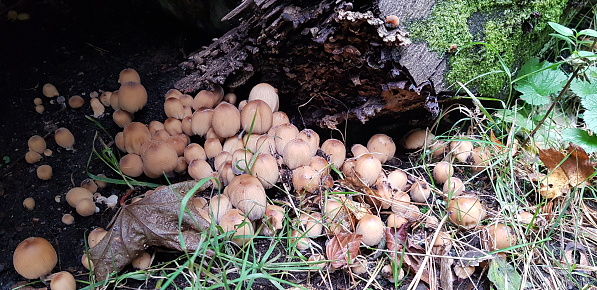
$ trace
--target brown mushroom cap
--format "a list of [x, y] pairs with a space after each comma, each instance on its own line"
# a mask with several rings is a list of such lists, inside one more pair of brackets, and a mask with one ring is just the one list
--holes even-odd
[[23, 205], [26, 209], [31, 210], [33, 210], [35, 207], [35, 200], [31, 197], [29, 197], [23, 200]]
[[233, 93], [226, 93], [223, 98], [223, 101], [227, 102], [233, 105], [235, 105], [237, 100], [237, 95]]
[[54, 248], [46, 239], [39, 237], [30, 237], [21, 242], [16, 248], [13, 255], [13, 264], [15, 269], [19, 274], [28, 279], [36, 279], [41, 277], [50, 273], [57, 263], [57, 254]]
[[[199, 159], [195, 159], [188, 163], [188, 167], [187, 169], [189, 176], [196, 180], [200, 180], [206, 178], [211, 177], [213, 171], [210, 165], [204, 160]], [[211, 185], [211, 181], [207, 181], [209, 182], [206, 182], [207, 186]]]
[[131, 262], [131, 264], [134, 268], [139, 269], [147, 269], [150, 267], [153, 260], [151, 255], [148, 253], [144, 251], [137, 257]]
[[84, 188], [80, 187], [74, 187], [67, 192], [66, 196], [66, 200], [68, 204], [72, 207], [76, 207], [76, 206], [81, 200], [86, 199], [91, 199], [93, 198], [93, 194], [88, 190]]
[[98, 118], [103, 115], [105, 111], [105, 107], [104, 106], [99, 99], [95, 98], [93, 98], [90, 100], [90, 104], [93, 111], [94, 112], [93, 116], [96, 118]]
[[115, 92], [114, 90], [110, 96], [110, 106], [115, 110], [121, 109], [119, 102], [119, 93], [117, 89]]
[[329, 139], [325, 141], [321, 146], [321, 150], [326, 154], [327, 154], [329, 158], [329, 162], [337, 168], [342, 168], [342, 164], [344, 163], [346, 156], [346, 148], [343, 142], [339, 140], [335, 139]]
[[132, 153], [129, 153], [121, 158], [119, 162], [120, 168], [123, 173], [128, 176], [133, 177], [140, 177], [143, 173], [143, 162], [140, 155]]
[[35, 107], [35, 111], [40, 114], [41, 114], [45, 111], [45, 107], [42, 105], [36, 105]]
[[207, 158], [213, 158], [222, 151], [222, 145], [218, 138], [210, 138], [205, 140], [204, 147], [205, 153]]
[[180, 99], [171, 97], [165, 100], [164, 105], [164, 112], [168, 118], [169, 117], [170, 117], [178, 119], [183, 119], [185, 116], [185, 111]]
[[156, 178], [164, 174], [169, 174], [176, 168], [178, 156], [175, 150], [164, 142], [160, 141], [150, 140], [147, 145], [141, 155], [143, 162], [143, 170], [146, 175], [151, 178]]
[[29, 150], [34, 151], [40, 154], [44, 153], [44, 150], [46, 150], [46, 140], [42, 137], [38, 135], [34, 135], [27, 141], [27, 145], [29, 148]]
[[34, 105], [41, 105], [43, 104], [43, 100], [40, 98], [34, 98], [33, 103], [34, 101]]
[[74, 136], [73, 135], [69, 129], [65, 128], [58, 128], [55, 132], [54, 136], [57, 144], [58, 145], [63, 148], [68, 149], [72, 149], [75, 142]]
[[214, 167], [216, 171], [219, 171], [221, 167], [225, 162], [232, 161], [232, 154], [226, 151], [221, 151], [221, 152], [217, 154], [214, 158]]
[[461, 195], [464, 191], [466, 189], [464, 184], [460, 178], [454, 177], [450, 177], [443, 186], [442, 190], [445, 195], [453, 197]]
[[288, 168], [292, 170], [301, 166], [309, 165], [311, 157], [312, 157], [310, 145], [302, 139], [296, 138], [289, 141], [284, 148], [282, 154], [284, 161]]
[[122, 84], [127, 82], [140, 83], [140, 77], [137, 71], [131, 68], [127, 68], [122, 70], [119, 74], [119, 76], [118, 83]]
[[515, 235], [510, 227], [504, 224], [493, 224], [486, 227], [485, 229], [488, 243], [488, 247], [490, 251], [499, 250], [510, 247], [516, 244], [517, 239]]
[[436, 164], [433, 170], [433, 175], [435, 182], [439, 184], [443, 184], [452, 176], [454, 172], [454, 168], [453, 167], [450, 163], [446, 161], [443, 161]]
[[82, 187], [88, 189], [89, 191], [93, 193], [97, 192], [98, 186], [94, 180], [89, 178], [87, 178], [82, 181], [81, 180], [80, 187]]
[[141, 146], [152, 138], [148, 128], [145, 124], [138, 122], [131, 122], [130, 124], [126, 125], [123, 131], [124, 145], [126, 152], [130, 153], [141, 154]]
[[74, 223], [74, 216], [73, 216], [70, 214], [64, 214], [61, 219], [62, 223], [64, 223], [66, 225], [70, 225]]
[[290, 123], [280, 125], [275, 128], [271, 128], [276, 131], [273, 133], [276, 146], [276, 153], [283, 154], [284, 149], [288, 142], [296, 138], [299, 132], [298, 128]]
[[223, 103], [218, 104], [214, 110], [211, 125], [214, 131], [217, 135], [221, 137], [226, 138], [233, 136], [239, 131], [241, 124], [241, 116], [239, 110], [234, 106], [225, 102], [221, 102]]
[[99, 97], [99, 98], [103, 105], [107, 107], [111, 105], [110, 102], [111, 97], [112, 93], [113, 92], [108, 91], [104, 91]]
[[74, 109], [81, 108], [84, 104], [84, 100], [80, 95], [76, 95], [71, 97], [70, 97], [68, 101], [69, 106]]
[[314, 130], [310, 129], [302, 129], [304, 130], [300, 131], [296, 138], [304, 140], [309, 145], [311, 156], [314, 156], [319, 148], [320, 138], [319, 136]]
[[414, 183], [412, 185], [410, 191], [411, 200], [421, 203], [425, 203], [430, 195], [431, 191], [431, 189], [430, 185], [426, 182], [422, 180], [416, 179]]
[[241, 138], [237, 136], [234, 136], [227, 138], [224, 142], [222, 146], [222, 150], [231, 153], [239, 149], [244, 149], [244, 144], [242, 138]]
[[94, 247], [96, 245], [107, 235], [108, 231], [100, 227], [94, 229], [89, 233], [87, 241], [90, 248]]
[[154, 121], [156, 120], [152, 121], [151, 121], [148, 126], [148, 129], [152, 135], [157, 131], [160, 130], [165, 130], [165, 127], [163, 123], [159, 121]]
[[164, 130], [170, 134], [170, 135], [174, 135], [181, 134], [183, 133], [181, 120], [174, 118], [167, 118], [164, 122]]
[[113, 114], [113, 120], [120, 128], [124, 128], [125, 127], [132, 122], [134, 115], [131, 113], [121, 109], [118, 110], [115, 110]]
[[194, 135], [198, 135], [204, 137], [207, 133], [211, 127], [212, 120], [213, 118], [214, 110], [209, 108], [201, 108], [194, 112], [192, 116], [191, 123], [191, 127]]
[[257, 139], [256, 144], [256, 152], [262, 152], [266, 153], [275, 154], [276, 152], [276, 147], [275, 138], [266, 134], [263, 134]]
[[354, 144], [351, 148], [351, 152], [355, 158], [356, 158], [364, 154], [370, 153], [368, 149], [364, 145], [360, 144]]
[[249, 173], [249, 167], [252, 161], [253, 157], [254, 154], [249, 151], [245, 149], [241, 148], [234, 151], [232, 155], [232, 168], [235, 175], [243, 174], [245, 173]]
[[449, 218], [451, 222], [457, 225], [467, 229], [474, 228], [485, 216], [486, 212], [485, 208], [476, 197], [464, 196], [460, 196], [450, 200], [447, 210], [449, 214]]
[[254, 233], [253, 227], [251, 221], [247, 217], [241, 210], [233, 208], [227, 211], [222, 217], [219, 224], [224, 232], [234, 231], [231, 241], [240, 246], [246, 244], [252, 240], [252, 236]]
[[265, 215], [265, 219], [267, 219], [268, 220], [264, 222], [274, 230], [278, 230], [283, 228], [283, 223], [285, 215], [285, 211], [283, 207], [275, 205], [267, 205]]
[[366, 186], [370, 186], [374, 184], [382, 171], [382, 166], [380, 160], [376, 158], [373, 154], [369, 153], [370, 154], [365, 154], [358, 158], [357, 158], [354, 169], [360, 179]]
[[118, 91], [118, 100], [119, 108], [127, 111], [131, 113], [135, 113], [143, 108], [147, 103], [147, 92], [144, 86], [139, 83], [131, 82], [122, 83]]
[[261, 100], [267, 103], [273, 112], [278, 111], [279, 105], [279, 99], [277, 91], [274, 87], [269, 84], [265, 83], [261, 83], [254, 86], [251, 90], [249, 94], [248, 101], [257, 100]]
[[259, 179], [264, 188], [268, 189], [273, 187], [277, 181], [279, 177], [279, 171], [277, 162], [274, 156], [268, 153], [259, 153], [255, 159], [253, 165], [251, 169], [251, 174]]
[[408, 182], [408, 178], [407, 175], [404, 171], [400, 169], [396, 169], [388, 174], [388, 181], [390, 185], [394, 190], [398, 190], [403, 191]]
[[82, 216], [89, 216], [93, 215], [96, 211], [96, 206], [92, 199], [86, 198], [84, 198], [78, 202], [75, 208], [77, 213]]
[[245, 134], [242, 139], [243, 140], [244, 148], [254, 153], [257, 153], [258, 151], [257, 145], [257, 141], [261, 136], [262, 135], [252, 134]]
[[273, 115], [272, 127], [275, 126], [287, 123], [291, 123], [290, 122], [289, 118], [285, 112], [279, 111], [274, 111], [272, 117]]
[[202, 108], [212, 108], [222, 101], [224, 94], [223, 88], [216, 85], [215, 90], [212, 91], [208, 90], [201, 90], [195, 97], [193, 101], [192, 106], [193, 110], [198, 110]]
[[53, 84], [47, 83], [42, 87], [42, 91], [44, 95], [45, 96], [49, 98], [59, 96], [59, 94], [56, 87]]
[[25, 154], [25, 159], [27, 163], [32, 164], [39, 162], [42, 158], [41, 154], [37, 152], [30, 150]]
[[165, 93], [164, 98], [165, 99], [167, 99], [172, 97], [175, 98], [179, 98], [184, 94], [177, 89], [170, 89]]
[[467, 140], [462, 140], [460, 141], [454, 141], [450, 142], [450, 149], [453, 156], [459, 161], [463, 163], [466, 163], [468, 158], [472, 154], [474, 147], [472, 142]]
[[259, 219], [263, 217], [267, 203], [267, 199], [263, 185], [261, 183], [257, 178], [247, 174], [244, 174], [234, 177], [229, 185], [224, 189], [224, 193], [229, 197], [233, 206], [244, 212], [246, 212], [248, 217], [251, 221]]
[[209, 212], [215, 222], [219, 224], [222, 217], [228, 210], [232, 209], [232, 205], [229, 199], [226, 195], [219, 194], [211, 198], [209, 202]]
[[304, 232], [306, 236], [311, 237], [315, 237], [321, 235], [323, 231], [323, 219], [320, 213], [316, 212], [308, 213], [302, 213], [299, 218], [300, 223]]
[[401, 144], [405, 149], [414, 150], [420, 149], [425, 146], [429, 146], [433, 143], [434, 135], [427, 130], [415, 130], [408, 133], [402, 140]]
[[206, 152], [202, 146], [196, 143], [189, 143], [184, 150], [184, 156], [185, 160], [189, 165], [193, 160], [197, 159], [202, 160], [207, 160]]
[[375, 246], [380, 243], [381, 240], [384, 236], [385, 228], [383, 223], [379, 217], [375, 215], [367, 214], [359, 220], [356, 228], [355, 233], [363, 235], [362, 241], [365, 245], [370, 246]]
[[119, 132], [115, 135], [114, 140], [114, 142], [119, 150], [123, 152], [127, 152], [126, 151], [124, 140], [124, 134], [123, 132]]
[[372, 136], [369, 140], [367, 144], [367, 148], [369, 152], [373, 153], [373, 155], [383, 163], [392, 158], [393, 158], [396, 151], [396, 146], [392, 138], [385, 134], [377, 134]]
[[53, 171], [51, 166], [49, 165], [42, 165], [37, 168], [37, 175], [39, 179], [44, 180], [49, 180], [51, 179], [53, 175]]
[[61, 290], [76, 290], [76, 281], [74, 277], [71, 273], [65, 271], [61, 271], [50, 276], [51, 281], [50, 284], [50, 289]]
[[399, 228], [403, 225], [409, 222], [408, 221], [406, 218], [405, 218], [394, 213], [393, 213], [389, 215], [387, 221], [387, 227]]
[[166, 140], [165, 142], [171, 147], [175, 150], [178, 156], [183, 156], [185, 148], [186, 148], [187, 144], [186, 145], [186, 140], [180, 136], [185, 134], [179, 134], [177, 135], [169, 136]]
[[292, 171], [292, 181], [295, 191], [300, 193], [304, 191], [309, 193], [313, 193], [319, 186], [320, 180], [320, 174], [315, 170], [309, 166], [302, 166], [297, 168]]
[[241, 112], [241, 125], [244, 131], [249, 132], [253, 134], [261, 134], [265, 133], [270, 129], [272, 125], [273, 117], [272, 111], [268, 104], [261, 100], [252, 100], [247, 103], [243, 108]]

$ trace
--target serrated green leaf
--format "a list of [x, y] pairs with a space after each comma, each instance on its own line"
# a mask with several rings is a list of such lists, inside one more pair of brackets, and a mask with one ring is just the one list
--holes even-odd
[[585, 29], [580, 31], [579, 30], [578, 35], [584, 35], [588, 36], [597, 37], [597, 31], [596, 31], [592, 29]]
[[504, 259], [496, 258], [491, 261], [490, 266], [488, 272], [488, 278], [494, 285], [496, 289], [501, 290], [520, 289], [522, 284], [522, 279], [520, 275], [513, 266], [507, 263]]
[[549, 97], [552, 94], [559, 92], [563, 87], [564, 82], [567, 80], [567, 76], [557, 66], [549, 62], [545, 62], [539, 63], [537, 58], [532, 58], [523, 65], [519, 74], [523, 78], [517, 81], [516, 84], [515, 89], [523, 94], [521, 98], [532, 105], [543, 105], [547, 104], [551, 101]]
[[[586, 96], [581, 97], [581, 103], [584, 108], [588, 111], [597, 111], [597, 90], [594, 90], [592, 94], [584, 95]], [[597, 88], [597, 86], [594, 87]]]
[[571, 142], [578, 145], [584, 149], [588, 154], [592, 153], [597, 152], [597, 136], [593, 136], [589, 135], [587, 131], [581, 129], [573, 128], [567, 128], [562, 133], [563, 140], [567, 143]]
[[525, 62], [521, 68], [519, 73], [518, 76], [524, 76], [532, 73], [542, 68], [541, 64], [538, 58], [531, 58]]
[[527, 84], [523, 85], [518, 85], [514, 88], [523, 94], [519, 97], [526, 102], [532, 105], [538, 106], [548, 104], [550, 101], [549, 94], [544, 96], [537, 91], [541, 89], [533, 84]]
[[535, 125], [532, 120], [526, 117], [522, 114], [516, 111], [508, 109], [500, 109], [496, 110], [495, 117], [502, 120], [503, 122], [510, 123], [514, 123], [515, 126], [518, 126], [528, 131], [534, 130]]
[[583, 117], [584, 121], [588, 128], [594, 132], [597, 132], [597, 110], [586, 110], [583, 115]]
[[[597, 93], [597, 79], [592, 79], [591, 82], [583, 81], [577, 78], [576, 78], [571, 82], [570, 87], [570, 89], [578, 96], [582, 99], [586, 98], [588, 96], [593, 95]], [[587, 73], [590, 75], [591, 72]]]
[[552, 22], [548, 22], [548, 23], [552, 28], [553, 29], [560, 34], [566, 36], [570, 36], [570, 37], [574, 36], [574, 31], [571, 29], [565, 26], [561, 25], [557, 23]]

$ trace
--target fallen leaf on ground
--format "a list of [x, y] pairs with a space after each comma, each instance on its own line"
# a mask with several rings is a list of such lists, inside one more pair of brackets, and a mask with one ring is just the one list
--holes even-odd
[[549, 170], [546, 180], [543, 180], [541, 185], [540, 194], [546, 198], [555, 198], [568, 193], [572, 187], [577, 186], [585, 182], [595, 172], [594, 165], [590, 160], [586, 152], [580, 147], [571, 143], [567, 149], [568, 155], [551, 148], [545, 149], [539, 149], [539, 158]]
[[396, 253], [401, 252], [405, 243], [407, 236], [408, 223], [404, 223], [401, 227], [397, 229], [393, 227], [389, 227], [385, 229], [386, 246], [389, 251], [390, 258], [396, 258]]
[[488, 279], [492, 282], [496, 289], [501, 290], [516, 289], [520, 289], [522, 284], [522, 278], [515, 268], [511, 265], [505, 260], [499, 257], [492, 260], [488, 272]]
[[96, 279], [103, 280], [113, 271], [118, 272], [140, 255], [149, 247], [154, 246], [164, 247], [181, 251], [195, 251], [200, 243], [200, 232], [209, 227], [209, 222], [201, 216], [191, 203], [186, 204], [190, 211], [183, 216], [181, 229], [187, 249], [181, 247], [179, 236], [178, 219], [182, 199], [185, 193], [197, 183], [193, 182], [184, 182], [156, 189], [152, 194], [132, 204], [123, 205], [107, 235], [95, 246], [89, 249], [89, 256], [93, 263]]
[[362, 235], [353, 233], [338, 233], [331, 239], [327, 241], [326, 246], [326, 254], [328, 259], [332, 260], [331, 267], [337, 269], [347, 265], [353, 262], [355, 258], [359, 255], [360, 251], [359, 247], [362, 239]]

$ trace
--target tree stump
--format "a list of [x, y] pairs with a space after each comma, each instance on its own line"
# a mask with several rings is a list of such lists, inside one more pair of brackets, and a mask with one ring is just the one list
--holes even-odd
[[[374, 117], [406, 112], [419, 108], [425, 108], [430, 118], [440, 113], [442, 96], [451, 94], [460, 88], [455, 82], [465, 83], [470, 90], [486, 95], [504, 94], [508, 87], [508, 74], [503, 72], [507, 67], [511, 75], [524, 59], [537, 54], [547, 39], [548, 21], [558, 21], [567, 1], [530, 1], [522, 3], [504, 3], [500, 1], [452, 1], [410, 0], [402, 1], [382, 0], [364, 3], [326, 0], [322, 1], [306, 1], [246, 0], [225, 17], [237, 20], [239, 24], [207, 47], [193, 54], [181, 66], [190, 73], [178, 82], [175, 87], [186, 93], [193, 93], [216, 84], [238, 93], [241, 100], [251, 86], [260, 82], [268, 82], [278, 89], [282, 108], [301, 108], [303, 124], [332, 129], [345, 120], [358, 120], [364, 123]], [[391, 23], [385, 19], [391, 15], [397, 16], [399, 23]]]

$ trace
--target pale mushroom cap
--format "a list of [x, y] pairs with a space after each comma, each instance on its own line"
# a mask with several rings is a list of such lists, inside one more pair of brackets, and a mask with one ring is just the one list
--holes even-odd
[[463, 140], [461, 141], [454, 141], [450, 142], [450, 151], [453, 156], [459, 161], [463, 163], [466, 163], [468, 158], [472, 154], [474, 147], [472, 141]]
[[108, 233], [109, 232], [104, 229], [100, 227], [93, 229], [89, 234], [87, 240], [89, 247], [91, 248], [97, 245]]
[[80, 187], [82, 187], [88, 189], [89, 191], [93, 193], [97, 192], [98, 186], [94, 180], [89, 178], [87, 178], [82, 181], [81, 180]]
[[152, 257], [149, 253], [145, 252], [141, 254], [132, 261], [131, 264], [134, 268], [139, 269], [148, 269], [151, 265], [152, 261]]
[[309, 145], [311, 156], [314, 156], [319, 148], [320, 138], [319, 136], [314, 130], [310, 129], [302, 129], [304, 130], [300, 131], [296, 138], [304, 140]]
[[[213, 172], [213, 171], [210, 165], [204, 160], [199, 159], [195, 159], [190, 162], [187, 169], [188, 173], [192, 178], [196, 180], [200, 180], [205, 178], [210, 177]], [[208, 180], [208, 186], [210, 183], [209, 182]]]
[[290, 140], [295, 139], [299, 132], [298, 128], [290, 123], [286, 123], [278, 126], [275, 130], [274, 135], [273, 133], [276, 147], [276, 152], [279, 154], [283, 154], [284, 149], [286, 145]]
[[119, 102], [119, 93], [117, 89], [115, 92], [114, 90], [110, 96], [110, 106], [115, 110], [121, 109]]
[[126, 150], [124, 140], [124, 133], [122, 132], [118, 132], [115, 136], [114, 140], [117, 147], [120, 151], [125, 152], [126, 152]]
[[118, 100], [119, 108], [127, 111], [131, 113], [135, 113], [143, 108], [147, 103], [148, 96], [145, 87], [139, 83], [131, 82], [122, 83], [118, 91]]
[[308, 143], [302, 139], [296, 138], [289, 141], [284, 148], [282, 154], [284, 161], [288, 168], [292, 170], [301, 166], [309, 165], [312, 156], [310, 147]]
[[196, 143], [189, 143], [184, 150], [184, 156], [185, 160], [188, 164], [192, 162], [192, 161], [196, 159], [203, 160], [207, 160], [206, 152], [202, 146]]
[[183, 119], [185, 116], [185, 111], [183, 105], [180, 100], [181, 99], [171, 97], [167, 99], [166, 99], [164, 103], [164, 112], [168, 118], [169, 117], [170, 117], [178, 119]]
[[183, 133], [181, 120], [174, 118], [167, 118], [164, 122], [164, 130], [170, 134], [170, 135], [174, 135], [181, 134]]
[[264, 188], [260, 181], [255, 177], [245, 174], [234, 177], [229, 185], [224, 189], [224, 193], [228, 196], [233, 206], [246, 213], [250, 220], [255, 220], [260, 219], [263, 217], [267, 203], [267, 199]]
[[35, 111], [40, 114], [41, 114], [45, 111], [45, 107], [42, 105], [36, 105], [35, 107]]
[[452, 176], [454, 172], [454, 168], [453, 167], [450, 163], [446, 161], [443, 161], [436, 164], [433, 170], [433, 175], [435, 182], [439, 184], [443, 184]]
[[385, 228], [383, 223], [378, 216], [374, 215], [367, 214], [359, 220], [356, 228], [355, 233], [363, 235], [362, 242], [368, 246], [374, 246], [379, 244], [384, 235]]
[[207, 108], [203, 108], [194, 112], [192, 116], [191, 124], [192, 130], [194, 135], [205, 136], [211, 127], [214, 111], [215, 110]]
[[277, 91], [274, 87], [269, 84], [265, 83], [260, 83], [252, 88], [249, 94], [248, 101], [257, 100], [262, 100], [268, 104], [272, 111], [278, 111], [279, 107], [279, 99]]
[[329, 139], [325, 141], [321, 146], [321, 150], [329, 156], [329, 162], [333, 164], [337, 169], [342, 168], [342, 164], [343, 164], [346, 157], [346, 148], [343, 142], [339, 140], [335, 139]]
[[46, 239], [38, 237], [30, 237], [21, 242], [16, 248], [13, 254], [13, 265], [15, 269], [19, 274], [28, 279], [36, 279], [41, 277], [50, 273], [57, 263], [57, 254], [54, 248]]
[[62, 223], [66, 224], [64, 225], [69, 225], [73, 224], [75, 220], [74, 218], [75, 217], [70, 214], [64, 214], [61, 219]]
[[55, 131], [55, 135], [54, 135], [56, 143], [61, 147], [66, 149], [70, 149], [73, 148], [75, 141], [74, 137], [70, 130], [66, 128], [59, 128]]
[[178, 156], [183, 156], [184, 152], [185, 149], [187, 145], [186, 143], [186, 139], [183, 139], [180, 134], [176, 135], [170, 136], [164, 141], [171, 147], [175, 150]]
[[485, 208], [476, 197], [469, 197], [461, 196], [452, 199], [448, 204], [447, 210], [449, 214], [449, 218], [451, 222], [464, 228], [469, 229], [477, 226], [480, 221], [485, 217], [486, 212]]
[[490, 251], [499, 250], [510, 247], [516, 244], [517, 239], [515, 235], [510, 227], [504, 224], [493, 224], [486, 227], [487, 238], [488, 242], [488, 246]]
[[408, 221], [405, 217], [399, 216], [394, 213], [393, 213], [389, 215], [387, 221], [387, 227], [399, 228], [403, 225], [409, 222]]
[[25, 154], [25, 159], [27, 163], [32, 164], [39, 162], [42, 158], [41, 154], [37, 152], [30, 150]]
[[171, 135], [163, 129], [157, 131], [152, 134], [151, 140], [162, 141], [167, 141], [170, 136], [171, 138]]
[[279, 111], [275, 111], [272, 116], [273, 116], [272, 128], [274, 126], [275, 126], [287, 123], [291, 123], [290, 122], [289, 118], [285, 112]]
[[276, 145], [274, 137], [264, 134], [257, 139], [256, 146], [256, 151], [259, 152], [274, 154], [276, 153]]
[[460, 178], [454, 177], [450, 177], [443, 186], [442, 190], [445, 195], [454, 197], [462, 194], [466, 188], [464, 184]]
[[313, 237], [321, 235], [323, 231], [323, 219], [320, 213], [316, 212], [308, 213], [302, 213], [299, 218], [299, 220], [304, 230], [305, 235], [309, 237]]
[[357, 158], [354, 169], [360, 179], [366, 186], [370, 186], [374, 184], [382, 171], [382, 166], [380, 161], [373, 154], [369, 153], [361, 156], [362, 157]]
[[152, 135], [157, 131], [160, 130], [165, 130], [165, 127], [163, 123], [159, 121], [154, 121], [156, 120], [152, 121], [151, 121], [148, 126], [148, 129]]
[[217, 176], [220, 181], [221, 185], [226, 186], [228, 186], [236, 175], [234, 173], [233, 168], [232, 161], [225, 161], [219, 168], [217, 171]]
[[93, 115], [96, 119], [97, 118], [103, 115], [105, 111], [105, 107], [104, 106], [99, 99], [95, 98], [93, 98], [90, 100], [90, 104], [92, 109], [94, 113]]
[[231, 241], [240, 246], [247, 243], [251, 241], [254, 232], [252, 224], [246, 216], [241, 210], [233, 208], [227, 211], [222, 217], [220, 221], [220, 225], [224, 232], [235, 231]]
[[111, 105], [110, 102], [111, 97], [112, 93], [113, 92], [106, 91], [105, 92], [101, 92], [103, 93], [99, 96], [99, 98], [103, 105], [107, 107]]
[[408, 182], [408, 177], [406, 173], [402, 170], [400, 169], [396, 169], [388, 174], [388, 181], [390, 185], [393, 189], [402, 191], [404, 189]]
[[122, 70], [119, 74], [119, 76], [118, 83], [122, 84], [123, 83], [129, 82], [140, 83], [140, 77], [137, 71], [131, 68], [127, 68]]
[[421, 203], [425, 203], [430, 195], [431, 191], [431, 189], [430, 185], [426, 182], [422, 180], [417, 179], [412, 185], [410, 191], [411, 200]]
[[252, 161], [253, 155], [254, 154], [249, 151], [241, 148], [234, 151], [232, 155], [232, 167], [234, 174], [238, 175], [240, 174], [249, 173], [249, 167]]
[[232, 154], [226, 151], [221, 151], [221, 152], [217, 154], [214, 158], [214, 167], [216, 171], [219, 171], [221, 167], [225, 162], [232, 161]]
[[42, 87], [42, 91], [44, 95], [45, 96], [49, 98], [59, 96], [59, 94], [56, 87], [53, 84], [47, 83]]
[[320, 174], [315, 170], [309, 166], [300, 166], [292, 171], [292, 180], [293, 186], [296, 192], [302, 193], [303, 192], [312, 193], [319, 187], [320, 181]]
[[223, 97], [223, 89], [218, 86], [215, 91], [205, 90], [201, 90], [194, 98], [192, 106], [193, 109], [196, 110], [203, 108], [214, 108], [218, 103], [222, 101]]
[[241, 112], [241, 125], [244, 131], [249, 132], [253, 134], [261, 134], [265, 133], [270, 129], [272, 125], [273, 119], [272, 111], [267, 103], [261, 100], [252, 100], [247, 103], [243, 108]]
[[430, 146], [432, 143], [435, 136], [427, 130], [415, 130], [410, 132], [403, 138], [402, 142], [402, 146], [406, 149], [414, 150], [423, 148], [425, 146]]
[[129, 153], [121, 158], [119, 162], [120, 167], [122, 172], [126, 175], [132, 177], [140, 177], [143, 173], [143, 162], [140, 155], [132, 153]]
[[35, 207], [35, 200], [31, 197], [29, 197], [23, 200], [23, 206], [28, 210], [33, 210]]
[[81, 108], [84, 104], [84, 100], [80, 95], [76, 95], [71, 97], [70, 96], [68, 103], [70, 107], [74, 109]]
[[232, 209], [232, 205], [229, 199], [226, 195], [219, 194], [211, 198], [209, 202], [209, 211], [211, 216], [213, 216], [213, 220], [214, 220], [219, 224], [222, 217], [228, 210]]
[[222, 151], [222, 145], [219, 139], [215, 138], [205, 139], [204, 147], [205, 153], [207, 158], [213, 158]]
[[356, 158], [364, 154], [370, 153], [368, 149], [364, 145], [360, 144], [354, 144], [351, 148], [351, 152], [355, 158]]
[[310, 161], [309, 166], [320, 173], [321, 177], [329, 174], [330, 170], [328, 161], [324, 158], [320, 156], [316, 155], [316, 156], [311, 157]]
[[233, 136], [239, 131], [241, 124], [241, 116], [239, 110], [234, 106], [225, 102], [221, 102], [214, 110], [211, 124], [214, 131], [217, 135], [221, 137], [226, 138]]
[[130, 153], [141, 154], [141, 146], [152, 138], [148, 128], [145, 124], [138, 122], [131, 122], [130, 124], [126, 125], [123, 131], [124, 145], [126, 152]]
[[257, 153], [258, 151], [257, 142], [261, 135], [253, 134], [245, 134], [242, 139], [243, 141], [244, 147], [248, 150], [254, 153]]
[[87, 217], [85, 216], [90, 216], [94, 214], [96, 210], [96, 206], [92, 199], [86, 198], [84, 198], [78, 202], [75, 208], [77, 213], [82, 216]]
[[228, 138], [224, 141], [224, 142], [222, 146], [222, 151], [225, 151], [231, 153], [239, 149], [243, 149], [244, 148], [244, 144], [242, 139], [237, 136], [233, 136]]
[[172, 97], [175, 98], [179, 98], [184, 94], [177, 89], [170, 89], [165, 93], [164, 98], [165, 99], [167, 99]]
[[124, 128], [125, 127], [132, 122], [134, 116], [131, 113], [121, 109], [117, 110], [115, 110], [112, 116], [114, 121], [120, 128]]
[[277, 181], [279, 177], [279, 171], [277, 162], [274, 156], [268, 153], [259, 153], [255, 160], [251, 169], [251, 174], [259, 179], [264, 188], [268, 189], [273, 187]]
[[282, 229], [285, 215], [285, 211], [283, 207], [275, 205], [267, 205], [265, 215], [268, 221], [272, 227], [276, 230]]
[[227, 102], [233, 105], [235, 105], [237, 100], [237, 95], [233, 93], [226, 93], [223, 98], [223, 101]]
[[29, 149], [38, 153], [42, 154], [46, 148], [46, 142], [44, 138], [38, 135], [34, 135], [28, 139], [28, 145]]
[[380, 160], [381, 163], [385, 163], [389, 159], [393, 158], [396, 151], [396, 145], [391, 137], [385, 134], [377, 134], [372, 136], [369, 140], [367, 144], [367, 148], [376, 158]]
[[175, 150], [164, 142], [158, 141], [150, 140], [141, 155], [144, 164], [143, 168], [146, 175], [151, 178], [155, 178], [161, 176], [165, 173], [168, 174], [172, 172], [177, 165], [178, 156]]
[[37, 168], [37, 175], [39, 179], [44, 180], [49, 180], [52, 178], [53, 174], [53, 170], [51, 166], [49, 165], [42, 165]]

